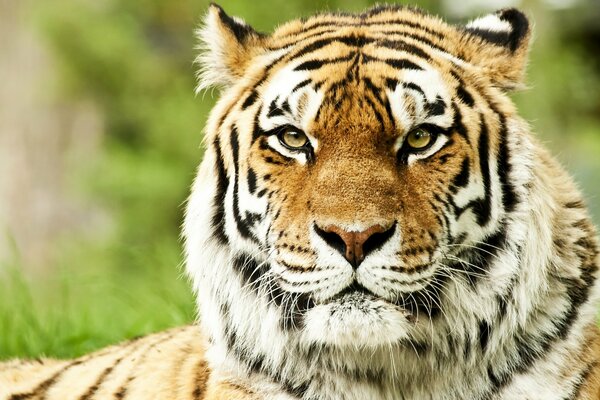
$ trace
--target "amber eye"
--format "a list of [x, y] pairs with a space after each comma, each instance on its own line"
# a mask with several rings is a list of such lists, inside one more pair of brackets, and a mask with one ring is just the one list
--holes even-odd
[[433, 143], [434, 139], [434, 134], [426, 130], [422, 129], [415, 129], [408, 134], [406, 138], [406, 142], [410, 148], [410, 149], [415, 150], [423, 150]]
[[277, 135], [279, 140], [285, 147], [294, 150], [299, 150], [306, 147], [309, 142], [308, 137], [302, 132], [291, 128], [287, 128]]

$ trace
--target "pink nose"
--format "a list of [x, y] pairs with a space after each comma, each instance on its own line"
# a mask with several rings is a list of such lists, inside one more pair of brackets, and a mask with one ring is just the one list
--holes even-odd
[[335, 225], [328, 225], [322, 228], [316, 225], [314, 226], [317, 233], [325, 242], [342, 254], [349, 263], [355, 268], [359, 266], [368, 254], [382, 245], [393, 235], [395, 224], [388, 228], [381, 225], [374, 225], [363, 231], [358, 232], [354, 231], [347, 231], [340, 227]]

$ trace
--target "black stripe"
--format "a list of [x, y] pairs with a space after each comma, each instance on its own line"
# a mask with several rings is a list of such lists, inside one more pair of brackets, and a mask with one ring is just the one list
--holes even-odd
[[360, 35], [356, 36], [336, 36], [319, 39], [295, 51], [287, 56], [285, 60], [292, 60], [321, 49], [327, 46], [337, 43], [341, 43], [351, 47], [361, 47], [367, 44], [378, 41], [374, 38], [370, 38]]
[[500, 31], [495, 31], [477, 28], [475, 29], [471, 28], [467, 28], [466, 31], [473, 35], [475, 35], [490, 43], [504, 47], [507, 46], [510, 40], [511, 36], [510, 32]]
[[251, 36], [262, 36], [263, 34], [256, 32], [253, 28], [248, 25], [244, 23], [239, 22], [225, 13], [223, 9], [219, 6], [214, 3], [211, 3], [213, 7], [216, 7], [218, 11], [218, 16], [222, 24], [228, 28], [231, 33], [235, 36], [237, 41], [243, 44]]
[[256, 140], [260, 137], [265, 135], [266, 133], [265, 131], [261, 129], [259, 122], [260, 116], [263, 110], [262, 106], [261, 106], [258, 111], [255, 115], [253, 122], [252, 131], [252, 144], [254, 144]]
[[432, 58], [430, 54], [426, 51], [420, 47], [413, 44], [400, 39], [382, 39], [376, 43], [378, 47], [388, 48], [392, 50], [405, 52], [413, 55], [423, 59], [426, 61], [430, 61]]
[[457, 133], [466, 140], [469, 145], [470, 141], [468, 134], [468, 132], [463, 122], [462, 118], [462, 114], [457, 104], [453, 102], [452, 106], [454, 114], [454, 119], [453, 124], [450, 130]]
[[61, 376], [72, 367], [82, 364], [83, 361], [79, 360], [71, 362], [56, 372], [48, 378], [40, 383], [33, 389], [27, 393], [23, 393], [13, 394], [7, 400], [23, 400], [30, 399], [36, 397], [43, 396], [54, 384], [58, 382]]
[[480, 226], [484, 226], [489, 222], [491, 215], [491, 194], [490, 171], [489, 160], [490, 154], [488, 129], [483, 116], [481, 116], [480, 123], [480, 132], [478, 144], [478, 148], [480, 168], [484, 189], [484, 196], [483, 198], [472, 201], [470, 205], [477, 218], [477, 222]]
[[[383, 107], [386, 113], [386, 115], [393, 127], [395, 124], [395, 118], [391, 109], [391, 105], [387, 98], [382, 97], [382, 89], [378, 87], [366, 76], [363, 80], [367, 89], [373, 94], [380, 103], [383, 103]], [[386, 87], [388, 84], [389, 78], [386, 82]]]
[[467, 28], [466, 31], [473, 35], [477, 36], [489, 43], [500, 46], [509, 48], [513, 52], [517, 49], [520, 42], [523, 37], [526, 33], [528, 28], [525, 26], [524, 30], [518, 32], [514, 31], [507, 32], [505, 31], [495, 31], [478, 28]]
[[574, 322], [578, 317], [580, 307], [588, 300], [590, 289], [596, 281], [595, 274], [599, 268], [594, 264], [595, 256], [591, 258], [591, 265], [583, 265], [580, 267], [581, 275], [579, 279], [566, 279], [564, 280], [567, 285], [567, 293], [570, 303], [569, 311], [566, 314], [562, 320], [556, 322], [555, 325], [558, 329], [558, 337], [563, 340], [567, 337]]
[[491, 393], [488, 393], [488, 396], [482, 396], [481, 398], [487, 399], [492, 398], [492, 394], [497, 392], [503, 387], [509, 383], [511, 377], [509, 373], [505, 371], [501, 373], [495, 372], [490, 364], [487, 369], [488, 378], [492, 386]]
[[[259, 96], [257, 89], [267, 80], [269, 71], [277, 65], [284, 57], [280, 56], [264, 68], [263, 72], [262, 77], [249, 88], [250, 92], [248, 96], [244, 101], [242, 105], [242, 110], [249, 107], [255, 103]], [[232, 107], [224, 114], [224, 119], [230, 112]], [[234, 103], [235, 104], [239, 104], [239, 101]]]
[[[381, 32], [375, 32], [374, 35], [384, 35], [385, 38], [390, 40], [387, 43], [392, 43], [396, 39], [388, 39], [393, 36], [398, 36], [404, 39], [409, 39], [417, 41], [420, 44], [425, 46], [426, 48], [433, 49], [444, 52], [449, 52], [448, 50], [437, 44], [432, 41], [425, 36], [421, 34], [402, 31], [385, 31]], [[422, 49], [417, 50], [426, 56], [423, 58], [431, 59], [431, 57]], [[413, 46], [414, 50], [418, 47]], [[397, 41], [405, 41], [399, 39]]]
[[[108, 367], [106, 367], [103, 371], [98, 377], [96, 381], [93, 385], [89, 387], [87, 391], [79, 397], [79, 400], [88, 400], [92, 398], [105, 380], [111, 373], [114, 369], [116, 367], [121, 363], [124, 357], [119, 357], [114, 363]], [[137, 350], [139, 348], [135, 347], [132, 351], [128, 353], [128, 355]]]
[[385, 111], [388, 120], [392, 125], [392, 127], [396, 123], [390, 102], [381, 94], [383, 90], [375, 85], [372, 80], [367, 77], [366, 76], [363, 80], [364, 84], [365, 82], [365, 87], [373, 94], [379, 103], [383, 103], [383, 108]]
[[[164, 336], [160, 335], [157, 341], [151, 343], [141, 354], [139, 358], [137, 358], [136, 363], [132, 370], [135, 371], [136, 367], [142, 364], [146, 359], [150, 353], [151, 350], [155, 348], [159, 345], [169, 340], [175, 336], [177, 332], [172, 332]], [[113, 397], [116, 399], [120, 400], [124, 399], [127, 395], [129, 386], [136, 377], [136, 375], [130, 374], [122, 385], [114, 392]]]
[[329, 28], [314, 32], [306, 31], [293, 33], [289, 35], [283, 36], [282, 40], [287, 37], [292, 37], [291, 40], [279, 42], [276, 46], [270, 46], [266, 48], [270, 51], [276, 51], [280, 50], [301, 44], [312, 39], [326, 35], [332, 33], [337, 33], [339, 30], [336, 28]]
[[250, 226], [241, 216], [239, 205], [239, 144], [237, 127], [233, 126], [231, 130], [230, 135], [230, 144], [232, 152], [233, 164], [233, 173], [231, 178], [233, 181], [233, 200], [232, 209], [234, 218], [238, 232], [243, 238], [258, 242], [258, 241], [254, 235], [250, 230]]
[[[427, 37], [420, 34], [403, 30], [384, 30], [386, 31], [371, 32], [372, 37], [361, 36], [363, 46], [375, 42], [377, 47], [384, 47], [399, 51], [405, 51], [429, 60], [432, 57], [422, 48], [399, 38], [390, 39], [391, 36], [399, 36], [418, 41], [427, 48], [433, 48], [441, 51], [448, 52], [448, 50], [436, 44]], [[336, 36], [330, 36], [325, 38], [319, 39], [289, 54], [284, 58], [288, 60], [294, 59], [324, 47], [335, 42], [341, 42], [353, 47], [360, 47], [355, 44], [361, 42], [354, 37]], [[308, 40], [332, 33], [337, 32], [337, 29], [328, 29], [312, 34], [304, 35], [292, 41], [276, 47], [267, 48], [272, 51], [276, 51], [294, 45], [299, 45]]]
[[469, 360], [471, 353], [472, 348], [471, 343], [471, 337], [469, 333], [466, 333], [465, 338], [465, 340], [463, 344], [463, 357], [465, 360]]
[[315, 41], [304, 46], [290, 54], [285, 58], [288, 62], [295, 59], [299, 58], [305, 55], [310, 53], [315, 52], [320, 49], [330, 45], [334, 43], [339, 43], [346, 38], [345, 37], [336, 37], [331, 37], [315, 40]]
[[336, 41], [340, 42], [348, 46], [353, 47], [357, 47], [359, 48], [377, 41], [377, 39], [371, 37], [367, 37], [363, 35], [353, 35], [349, 36], [344, 36], [337, 39]]
[[349, 61], [355, 57], [355, 53], [351, 53], [345, 56], [327, 59], [317, 59], [306, 61], [295, 67], [293, 71], [307, 71], [320, 69], [322, 66], [335, 64]]
[[[274, 381], [282, 385], [285, 391], [299, 398], [303, 397], [311, 382], [292, 382], [287, 379], [279, 372], [283, 368], [278, 368], [265, 363], [266, 357], [261, 353], [256, 354], [256, 349], [246, 349], [244, 340], [239, 341], [235, 330], [229, 321], [230, 311], [230, 306], [225, 302], [219, 307], [222, 314], [221, 318], [224, 326], [223, 333], [228, 346], [229, 352], [244, 365], [245, 365], [250, 373], [259, 374], [266, 374]], [[239, 259], [244, 259], [249, 258], [249, 256], [240, 256]]]
[[[432, 41], [432, 40], [421, 34], [404, 30], [383, 30], [370, 33], [378, 36], [373, 39], [381, 40], [380, 36], [384, 35], [385, 39], [391, 36], [402, 36], [419, 41], [431, 48], [435, 48], [442, 51], [448, 51]], [[339, 31], [338, 29], [326, 29], [313, 33], [309, 33], [305, 31], [297, 33], [295, 38], [276, 47], [271, 47], [268, 49], [274, 51], [293, 46], [300, 45], [308, 40], [332, 33], [335, 33]], [[308, 53], [309, 52], [306, 48], [313, 45], [312, 43], [285, 57], [289, 60]], [[332, 36], [328, 38], [318, 39], [317, 42], [330, 42], [343, 40], [347, 37], [341, 36]], [[312, 49], [313, 51], [324, 46], [322, 45]], [[338, 26], [345, 24], [336, 24]], [[365, 26], [362, 22], [360, 25]], [[368, 37], [367, 40], [372, 38]], [[380, 45], [378, 40], [377, 44]]]
[[[263, 160], [267, 163], [275, 165], [284, 165], [284, 163], [278, 160], [277, 160], [271, 156], [265, 156]], [[279, 156], [289, 161], [294, 159], [281, 154], [280, 154]]]
[[260, 288], [261, 282], [261, 277], [267, 272], [268, 268], [266, 263], [259, 264], [255, 259], [250, 256], [245, 254], [235, 256], [232, 262], [233, 269], [240, 274], [243, 282], [243, 286], [248, 286], [256, 291]]
[[269, 106], [267, 117], [270, 118], [278, 116], [283, 116], [284, 114], [283, 110], [279, 107], [277, 105], [277, 100], [280, 98], [278, 97], [272, 101]]
[[377, 108], [376, 104], [371, 99], [370, 97], [365, 97], [365, 100], [371, 109], [372, 109], [375, 116], [382, 130], [385, 126], [384, 118]]
[[[322, 27], [331, 27], [329, 26], [343, 27], [360, 26], [360, 27], [381, 25], [386, 26], [394, 25], [405, 26], [426, 32], [426, 33], [431, 35], [440, 39], [444, 39], [444, 34], [440, 32], [435, 31], [430, 28], [416, 22], [401, 18], [392, 19], [381, 21], [362, 21], [358, 22], [344, 21], [337, 21], [333, 20], [329, 21], [323, 21], [315, 23], [302, 27], [303, 32], [305, 32]], [[381, 32], [385, 34], [385, 31]]]
[[362, 81], [363, 81], [365, 86], [377, 99], [381, 101], [381, 89], [375, 85], [369, 77], [364, 77]]
[[474, 258], [475, 263], [479, 266], [478, 270], [473, 272], [482, 273], [489, 270], [494, 260], [502, 250], [504, 250], [508, 244], [507, 237], [507, 227], [505, 224], [501, 224], [497, 231], [484, 239], [481, 243], [478, 244], [477, 249], [473, 250]]
[[515, 208], [518, 201], [518, 196], [515, 189], [510, 180], [510, 175], [512, 167], [510, 161], [510, 150], [508, 144], [508, 132], [506, 126], [506, 122], [504, 117], [500, 115], [500, 123], [501, 127], [499, 132], [500, 138], [498, 154], [498, 160], [497, 171], [499, 176], [501, 187], [501, 202], [503, 205], [506, 212], [512, 212]]
[[460, 170], [458, 174], [454, 177], [452, 182], [453, 192], [456, 193], [459, 189], [467, 186], [469, 182], [470, 174], [470, 161], [468, 157], [465, 157], [462, 162]]
[[454, 70], [449, 71], [458, 84], [456, 90], [456, 95], [463, 103], [469, 107], [473, 107], [475, 102], [472, 96], [467, 89], [464, 81], [459, 74]]
[[397, 69], [423, 70], [422, 69], [424, 68], [422, 68], [418, 65], [408, 60], [404, 59], [392, 59], [378, 60], [372, 57], [369, 57], [369, 60], [374, 60], [383, 62]]
[[583, 201], [579, 200], [574, 201], [568, 202], [564, 204], [564, 207], [568, 208], [585, 209], [585, 205]]
[[[588, 300], [590, 288], [595, 284], [597, 267], [593, 262], [589, 265], [582, 265], [581, 269], [582, 273], [579, 279], [556, 278], [567, 286], [567, 296], [569, 300], [569, 310], [561, 318], [551, 320], [557, 329], [538, 332], [525, 331], [521, 328], [513, 334], [516, 342], [517, 358], [510, 362], [512, 366], [511, 370], [493, 371], [492, 366], [488, 366], [488, 376], [493, 387], [489, 396], [500, 391], [504, 387], [511, 382], [513, 376], [526, 372], [536, 361], [545, 356], [554, 342], [566, 339], [574, 322], [577, 318], [581, 305]], [[547, 311], [537, 311], [541, 314], [547, 314]], [[555, 280], [555, 284], [560, 283]]]
[[[522, 330], [522, 328], [515, 332], [516, 345], [518, 350], [518, 360], [514, 360], [513, 365], [513, 370], [494, 375], [495, 379], [493, 382], [493, 393], [497, 392], [510, 383], [513, 376], [523, 373], [532, 367], [535, 362], [545, 356], [552, 344], [559, 340], [564, 340], [568, 337], [571, 328], [574, 322], [578, 317], [581, 306], [588, 300], [590, 290], [595, 284], [597, 268], [595, 264], [587, 265], [583, 265], [580, 279], [562, 279], [567, 285], [567, 296], [570, 304], [567, 313], [557, 320], [552, 321], [556, 329], [556, 333], [548, 333], [555, 330], [550, 330], [542, 332], [530, 333]], [[543, 314], [547, 311], [538, 311], [539, 313]]]
[[399, 83], [398, 79], [386, 78], [385, 83], [386, 87], [392, 91], [395, 91], [396, 88]]
[[248, 222], [250, 225], [254, 226], [257, 222], [261, 220], [263, 216], [261, 214], [250, 212], [247, 211], [245, 214], [245, 218]]
[[[505, 224], [501, 224], [497, 231], [487, 237], [474, 248], [465, 248], [458, 254], [459, 258], [464, 254], [468, 258], [469, 264], [465, 263], [453, 263], [449, 264], [449, 268], [467, 272], [467, 276], [470, 286], [474, 288], [478, 283], [482, 275], [489, 271], [499, 253], [503, 251], [508, 246], [507, 233], [507, 228]], [[465, 275], [463, 272], [461, 276]]]
[[442, 115], [445, 113], [446, 108], [446, 104], [443, 99], [439, 96], [438, 95], [435, 101], [436, 102], [430, 103], [432, 102], [427, 102], [425, 106], [425, 110], [428, 115], [426, 116], [430, 117]]
[[457, 96], [463, 103], [469, 107], [473, 107], [474, 103], [474, 100], [470, 93], [461, 85], [456, 89], [457, 91]]
[[313, 81], [311, 79], [307, 79], [305, 80], [304, 80], [299, 83], [293, 88], [292, 93], [294, 93], [301, 88], [306, 86], [307, 85]]
[[254, 104], [258, 98], [258, 92], [254, 89], [253, 88], [242, 104], [241, 109], [244, 110], [248, 108]]
[[194, 370], [194, 377], [193, 377], [195, 384], [194, 389], [192, 395], [193, 400], [201, 400], [202, 396], [205, 392], [207, 387], [207, 382], [210, 375], [210, 371], [206, 360], [201, 359], [197, 364]]
[[487, 347], [491, 331], [491, 327], [486, 320], [481, 320], [479, 323], [479, 343], [482, 354], [485, 354]]
[[[514, 291], [516, 286], [517, 280], [517, 275], [512, 275], [510, 281], [507, 286], [505, 291], [501, 294], [496, 296], [497, 303], [498, 307], [498, 324], [506, 317], [508, 309], [512, 302], [514, 298]], [[520, 255], [522, 251], [521, 245], [516, 244], [516, 256]]]
[[277, 305], [278, 304], [281, 309], [282, 314], [281, 327], [284, 330], [299, 330], [303, 328], [304, 324], [304, 317], [307, 311], [314, 307], [315, 304], [310, 296], [306, 294], [288, 293], [283, 294], [276, 291], [270, 291], [273, 295], [273, 299]]
[[446, 285], [447, 277], [436, 272], [428, 285], [422, 289], [408, 293], [406, 297], [401, 294], [399, 298], [395, 301], [396, 304], [405, 309], [415, 316], [421, 314], [427, 315], [428, 317], [433, 318], [439, 315], [441, 311], [441, 300], [442, 288]]
[[426, 96], [422, 88], [416, 84], [412, 82], [405, 82], [407, 83], [402, 83], [403, 87], [403, 88], [415, 91], [420, 94], [423, 98], [424, 101], [426, 101]]
[[256, 292], [263, 288], [268, 297], [268, 301], [279, 307], [281, 311], [281, 326], [283, 330], [300, 329], [303, 325], [305, 312], [315, 306], [315, 305], [310, 295], [285, 292], [281, 289], [277, 283], [271, 280], [264, 279], [264, 275], [268, 272], [269, 267], [267, 263], [258, 263], [255, 259], [248, 255], [244, 254], [240, 254], [233, 259], [232, 264], [234, 270], [238, 272], [242, 280], [243, 286], [249, 287]]
[[256, 174], [253, 169], [250, 166], [247, 171], [247, 181], [248, 189], [251, 194], [255, 193], [257, 187], [256, 183], [257, 181]]
[[[447, 153], [438, 157], [438, 162], [442, 165], [446, 164], [448, 160], [456, 158], [454, 153]], [[438, 181], [443, 184], [446, 181], [443, 179], [439, 179]], [[437, 169], [439, 172], [446, 172]]]
[[217, 172], [217, 180], [216, 191], [213, 202], [214, 213], [212, 217], [212, 224], [214, 236], [216, 237], [221, 244], [227, 244], [228, 240], [225, 229], [225, 198], [228, 185], [228, 181], [221, 150], [219, 138], [216, 138], [213, 144], [213, 148], [215, 153], [215, 161]]

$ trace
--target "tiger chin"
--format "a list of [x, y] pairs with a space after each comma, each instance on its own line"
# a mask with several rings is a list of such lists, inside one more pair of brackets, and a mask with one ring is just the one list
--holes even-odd
[[471, 399], [600, 399], [600, 347], [595, 317], [598, 306], [598, 243], [582, 198], [569, 176], [542, 147], [517, 113], [507, 93], [522, 86], [531, 33], [529, 20], [516, 9], [505, 9], [456, 27], [416, 9], [381, 5], [359, 14], [325, 13], [284, 24], [269, 35], [257, 32], [240, 19], [228, 16], [219, 6], [211, 5], [199, 35], [202, 43], [198, 89], [221, 87], [220, 98], [210, 115], [205, 132], [205, 153], [188, 201], [184, 230], [187, 270], [197, 297], [200, 323], [127, 342], [75, 360], [14, 361], [0, 366], [0, 399], [304, 399], [324, 400]]

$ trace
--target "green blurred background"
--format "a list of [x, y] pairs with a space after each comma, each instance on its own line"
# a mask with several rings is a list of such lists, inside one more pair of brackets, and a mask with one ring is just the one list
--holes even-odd
[[[195, 41], [193, 33], [209, 3], [203, 0], [0, 0], [0, 359], [21, 356], [75, 356], [121, 339], [194, 321], [193, 299], [181, 268], [182, 261], [179, 229], [188, 189], [203, 153], [199, 146], [204, 122], [214, 100], [213, 92], [195, 96]], [[535, 20], [536, 39], [533, 47], [528, 80], [530, 89], [513, 95], [523, 115], [577, 179], [585, 193], [597, 223], [600, 218], [600, 2], [593, 0], [425, 0], [415, 4], [458, 22], [506, 6], [519, 6]], [[259, 30], [268, 31], [281, 22], [319, 10], [360, 10], [374, 3], [364, 0], [228, 1], [221, 4], [230, 14], [241, 16]]]

